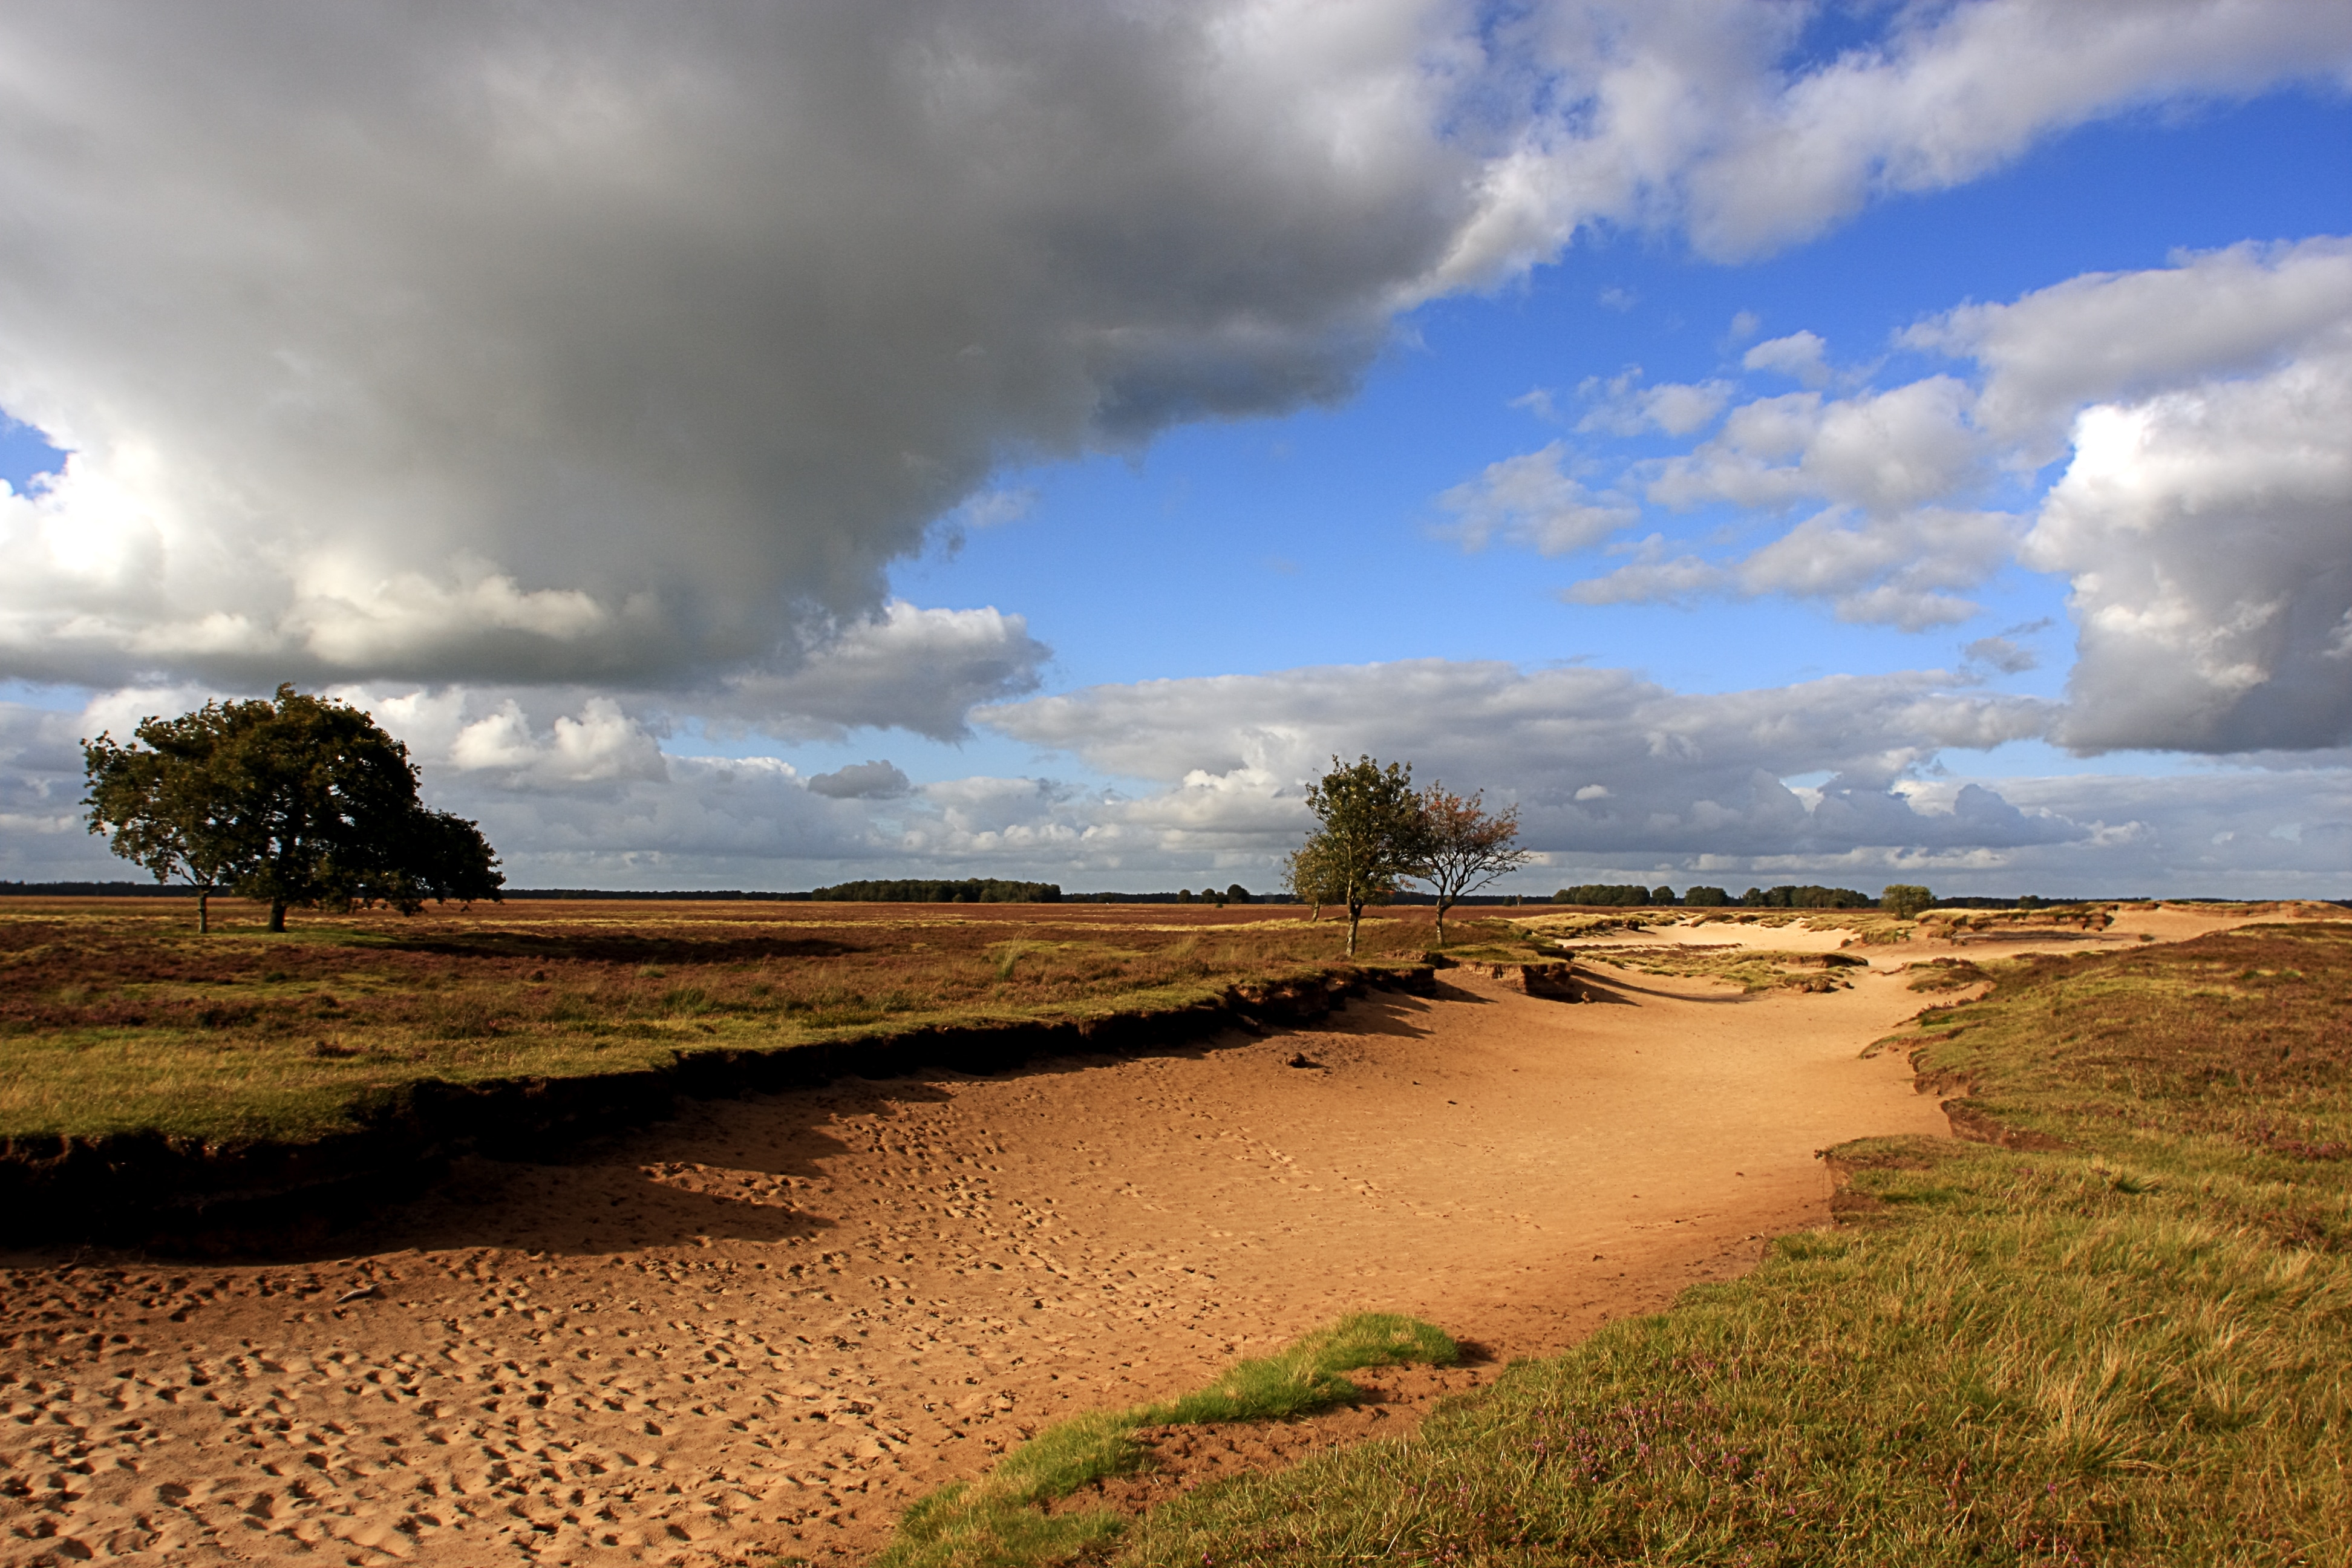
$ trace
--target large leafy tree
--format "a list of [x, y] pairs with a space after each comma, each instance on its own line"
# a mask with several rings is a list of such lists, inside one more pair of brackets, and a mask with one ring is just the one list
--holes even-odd
[[1439, 947], [1444, 947], [1445, 912], [1460, 899], [1528, 862], [1531, 853], [1517, 847], [1518, 817], [1516, 805], [1490, 814], [1483, 808], [1483, 790], [1466, 798], [1444, 790], [1441, 781], [1425, 788], [1420, 798], [1426, 835], [1424, 868], [1414, 875], [1430, 884], [1436, 897], [1436, 937]]
[[125, 747], [106, 734], [85, 745], [89, 829], [108, 836], [114, 851], [148, 868], [161, 881], [179, 874], [199, 886], [201, 928], [205, 894], [220, 887], [270, 905], [269, 930], [282, 931], [288, 908], [329, 902], [381, 901], [412, 913], [426, 900], [499, 899], [503, 882], [496, 857], [473, 823], [422, 805], [407, 749], [348, 704], [298, 692], [279, 686], [275, 700], [216, 701], [175, 719], [149, 718], [133, 731], [137, 745]]
[[1355, 956], [1361, 913], [1365, 905], [1394, 891], [1401, 879], [1425, 875], [1430, 847], [1428, 826], [1420, 798], [1412, 786], [1409, 764], [1381, 764], [1366, 755], [1352, 764], [1344, 764], [1334, 755], [1332, 769], [1307, 790], [1307, 804], [1320, 824], [1301, 852], [1308, 856], [1322, 887], [1349, 910], [1348, 956]]

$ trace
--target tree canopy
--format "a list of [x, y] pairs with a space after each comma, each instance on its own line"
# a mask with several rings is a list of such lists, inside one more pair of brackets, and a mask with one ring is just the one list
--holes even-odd
[[1518, 816], [1516, 805], [1490, 814], [1483, 808], [1483, 790], [1465, 798], [1445, 790], [1441, 780], [1423, 791], [1420, 803], [1425, 837], [1423, 868], [1412, 875], [1430, 884], [1436, 899], [1436, 941], [1444, 947], [1445, 914], [1454, 902], [1528, 861], [1530, 854], [1517, 847]]
[[1780, 885], [1768, 889], [1751, 887], [1738, 900], [1743, 907], [1789, 909], [1860, 909], [1872, 907], [1875, 901], [1858, 890], [1807, 884], [1803, 885]]
[[1910, 884], [1894, 884], [1885, 887], [1879, 900], [1881, 909], [1905, 919], [1914, 918], [1936, 903], [1932, 892], [1926, 886]]
[[1293, 901], [1311, 906], [1310, 921], [1318, 919], [1322, 906], [1342, 902], [1343, 890], [1334, 878], [1323, 852], [1320, 834], [1316, 834], [1284, 860], [1282, 868], [1283, 887], [1287, 890]]
[[274, 700], [215, 701], [172, 720], [151, 716], [134, 729], [135, 745], [122, 745], [107, 733], [84, 743], [89, 829], [108, 837], [113, 852], [147, 868], [160, 882], [179, 876], [198, 889], [200, 929], [207, 925], [207, 896], [217, 889], [269, 903], [269, 930], [283, 931], [286, 910], [327, 902], [381, 901], [411, 914], [425, 901], [498, 900], [505, 879], [476, 823], [423, 806], [408, 751], [356, 708], [280, 686]]
[[[1565, 905], [1614, 907], [1641, 907], [1658, 901], [1653, 890], [1637, 884], [1583, 884], [1560, 889], [1554, 895], [1554, 903]], [[1666, 901], [1672, 902], [1671, 891], [1668, 888]]]
[[1363, 906], [1394, 891], [1401, 879], [1426, 875], [1431, 855], [1431, 836], [1421, 796], [1412, 789], [1409, 764], [1381, 764], [1365, 754], [1354, 764], [1342, 764], [1335, 754], [1331, 770], [1308, 788], [1306, 799], [1320, 826], [1299, 853], [1315, 889], [1347, 907], [1349, 920], [1347, 953], [1354, 957]]

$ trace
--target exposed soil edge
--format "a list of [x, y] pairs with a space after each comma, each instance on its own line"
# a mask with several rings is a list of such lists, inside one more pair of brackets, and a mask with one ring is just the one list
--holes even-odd
[[1919, 1046], [1911, 1053], [1915, 1089], [1918, 1093], [1945, 1095], [1958, 1089], [1958, 1094], [1941, 1100], [1940, 1107], [1956, 1139], [2021, 1151], [2061, 1151], [2071, 1147], [2064, 1141], [2050, 1134], [2017, 1128], [1998, 1120], [1974, 1097], [1976, 1086], [1972, 1080], [1947, 1069], [1931, 1069], [1924, 1066], [1925, 1046], [1957, 1037], [1968, 1025], [1931, 1035], [1893, 1037], [1877, 1045]]
[[312, 1141], [214, 1142], [153, 1132], [0, 1140], [0, 1245], [88, 1241], [177, 1250], [230, 1251], [307, 1244], [383, 1203], [415, 1195], [438, 1178], [456, 1156], [545, 1160], [586, 1138], [667, 1119], [678, 1095], [708, 1100], [821, 1085], [845, 1077], [895, 1078], [931, 1069], [989, 1075], [1049, 1058], [1086, 1054], [1141, 1055], [1201, 1043], [1222, 1032], [1315, 1020], [1373, 987], [1432, 994], [1435, 973], [1426, 964], [1400, 968], [1336, 966], [1304, 979], [1234, 986], [1217, 997], [1178, 1007], [1045, 1022], [915, 1029], [886, 1037], [752, 1049], [716, 1047], [680, 1051], [668, 1068], [562, 1078], [524, 1077], [457, 1083], [428, 1079], [383, 1090], [358, 1107], [359, 1130]]

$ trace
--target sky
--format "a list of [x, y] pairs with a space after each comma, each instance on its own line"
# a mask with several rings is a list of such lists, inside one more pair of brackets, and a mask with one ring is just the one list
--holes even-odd
[[287, 680], [360, 704], [411, 747], [429, 803], [479, 820], [517, 887], [799, 889], [857, 877], [1000, 876], [1092, 890], [1274, 885], [1320, 770], [1366, 752], [1517, 811], [1532, 862], [1499, 886], [1921, 882], [1953, 894], [2352, 897], [2352, 5], [2307, 0], [1376, 0], [740, 5], [229, 5], [93, 3], [0, 10], [0, 879], [135, 878], [81, 819], [80, 741]]

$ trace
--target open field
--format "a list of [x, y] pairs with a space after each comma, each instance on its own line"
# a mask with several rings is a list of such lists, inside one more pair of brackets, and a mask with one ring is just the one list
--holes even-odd
[[443, 1188], [308, 1255], [260, 1263], [181, 1264], [116, 1253], [20, 1252], [0, 1260], [0, 1563], [30, 1564], [140, 1548], [184, 1562], [730, 1563], [779, 1552], [854, 1562], [880, 1548], [899, 1509], [1060, 1415], [1164, 1402], [1354, 1310], [1413, 1313], [1482, 1349], [1463, 1367], [1357, 1376], [1376, 1396], [1362, 1408], [1254, 1434], [1138, 1434], [1181, 1476], [1199, 1478], [1408, 1425], [1429, 1400], [1486, 1383], [1505, 1359], [1560, 1352], [1604, 1321], [1660, 1308], [1685, 1285], [1750, 1268], [1768, 1237], [1827, 1216], [1830, 1182], [1813, 1150], [1868, 1131], [1937, 1132], [1944, 1121], [1897, 1059], [1862, 1060], [1862, 1048], [1921, 1004], [1891, 973], [1835, 994], [1739, 996], [1706, 982], [1603, 978], [1604, 1003], [1562, 1005], [1452, 970], [1433, 998], [1380, 994], [1312, 1026], [1134, 1059], [1070, 1058], [980, 1079], [946, 1073], [686, 1105], [674, 1121], [583, 1148], [559, 1164], [468, 1163]]
[[[404, 917], [382, 913], [300, 920], [282, 936], [262, 931], [260, 910], [226, 903], [214, 935], [199, 937], [178, 900], [0, 901], [0, 1136], [89, 1135], [151, 1130], [192, 1139], [309, 1138], [346, 1129], [370, 1097], [414, 1081], [622, 1073], [672, 1060], [682, 1047], [772, 1048], [943, 1026], [1004, 1023], [1179, 1006], [1243, 985], [1315, 973], [1340, 957], [1342, 929], [1283, 907], [1066, 906], [549, 902]], [[1418, 956], [1430, 933], [1426, 918], [1367, 922], [1364, 961]]]

